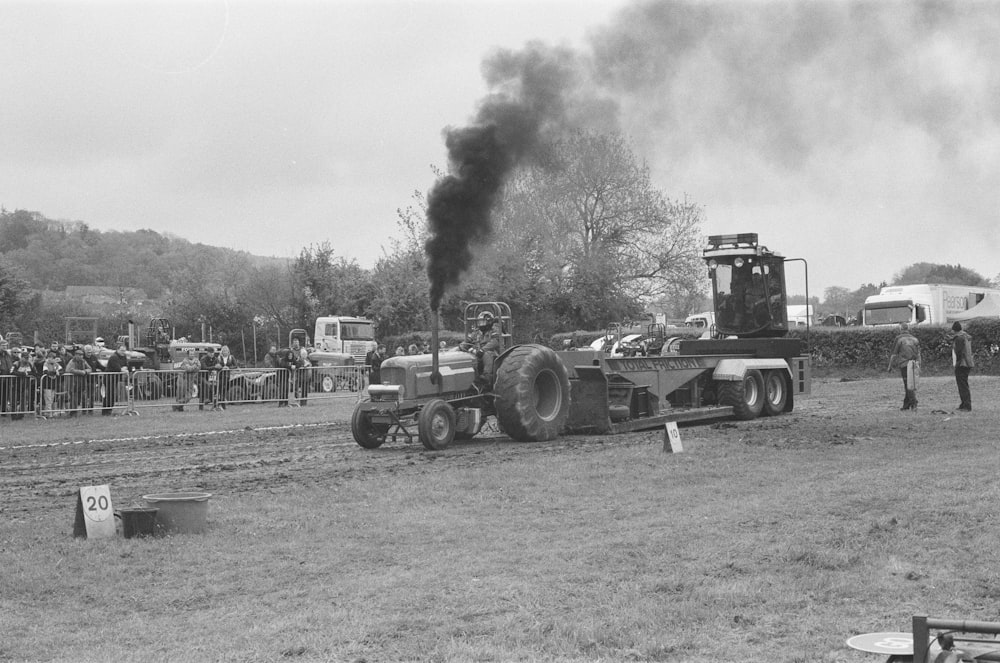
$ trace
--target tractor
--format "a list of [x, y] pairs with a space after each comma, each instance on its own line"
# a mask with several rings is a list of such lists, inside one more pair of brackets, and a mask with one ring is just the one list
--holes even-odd
[[[811, 367], [801, 339], [788, 336], [785, 283], [785, 258], [760, 244], [755, 233], [711, 236], [703, 254], [712, 284], [715, 325], [700, 339], [665, 339], [662, 329], [648, 330], [661, 352], [651, 354], [642, 337], [621, 336], [619, 326], [587, 348], [557, 352], [539, 344], [512, 344], [510, 307], [502, 302], [474, 302], [464, 309], [465, 333], [472, 336], [484, 314], [493, 319], [501, 345], [493, 370], [476, 355], [459, 350], [438, 353], [436, 322], [433, 327], [432, 354], [389, 358], [381, 365], [382, 384], [369, 386], [369, 399], [358, 404], [351, 420], [354, 438], [362, 447], [375, 448], [390, 440], [418, 438], [429, 449], [443, 449], [454, 440], [476, 436], [488, 418], [494, 416], [501, 431], [517, 441], [551, 440], [563, 432], [617, 433], [655, 428], [668, 423], [731, 417], [746, 420], [792, 412], [796, 396], [810, 392]], [[615, 340], [638, 342], [620, 348]]]
[[381, 446], [387, 438], [404, 437], [408, 443], [415, 437], [429, 450], [445, 449], [454, 439], [470, 439], [480, 431], [489, 417], [495, 417], [500, 429], [516, 441], [544, 441], [557, 437], [566, 423], [570, 403], [568, 371], [556, 352], [545, 346], [533, 344], [517, 345], [512, 342], [512, 318], [509, 306], [502, 302], [474, 302], [465, 307], [463, 316], [466, 336], [472, 337], [481, 321], [488, 318], [499, 333], [500, 347], [490, 371], [476, 352], [459, 349], [440, 351], [435, 338], [431, 354], [387, 358], [381, 365], [382, 384], [368, 386], [369, 398], [356, 406], [352, 419], [353, 437], [360, 446], [371, 449]]

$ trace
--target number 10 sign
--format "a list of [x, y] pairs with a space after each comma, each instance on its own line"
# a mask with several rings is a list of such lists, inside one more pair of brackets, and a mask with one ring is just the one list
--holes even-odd
[[667, 422], [665, 425], [663, 452], [667, 452], [678, 453], [683, 451], [683, 446], [681, 440], [680, 433], [676, 422]]
[[113, 538], [116, 532], [109, 485], [81, 487], [78, 495], [73, 536], [93, 538]]

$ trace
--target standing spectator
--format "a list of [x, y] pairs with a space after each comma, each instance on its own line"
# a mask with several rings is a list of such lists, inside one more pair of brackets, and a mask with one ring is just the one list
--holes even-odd
[[278, 350], [276, 345], [271, 344], [269, 351], [264, 355], [263, 364], [265, 368], [273, 368], [277, 367], [278, 361]]
[[36, 366], [31, 357], [30, 353], [23, 350], [12, 371], [15, 378], [11, 400], [11, 420], [21, 420], [25, 413], [34, 411], [35, 406], [36, 381], [40, 373], [36, 371]]
[[200, 361], [201, 375], [201, 384], [199, 388], [200, 401], [199, 404], [199, 410], [204, 410], [205, 404], [212, 404], [212, 410], [218, 409], [218, 390], [219, 372], [221, 368], [216, 357], [214, 347], [209, 346], [206, 353], [202, 356]]
[[193, 348], [188, 350], [186, 356], [180, 363], [178, 370], [180, 371], [175, 388], [175, 397], [177, 404], [172, 407], [176, 411], [184, 411], [184, 405], [188, 403], [192, 397], [192, 393], [198, 380], [198, 375], [201, 365]]
[[229, 392], [229, 381], [231, 378], [229, 371], [238, 367], [236, 359], [232, 355], [228, 346], [224, 345], [221, 349], [220, 356], [218, 360], [219, 367], [221, 372], [219, 382], [219, 407], [225, 411]]
[[395, 351], [394, 356], [402, 356], [406, 354], [404, 348], [401, 344], [399, 347], [398, 345]]
[[900, 334], [896, 337], [889, 364], [889, 370], [899, 369], [904, 384], [905, 394], [902, 410], [917, 410], [917, 382], [921, 358], [919, 341], [909, 332], [907, 324], [902, 324]]
[[379, 344], [376, 349], [368, 353], [366, 357], [366, 362], [369, 366], [369, 384], [381, 384], [380, 373], [380, 367], [385, 357], [386, 348], [384, 344]]
[[407, 353], [408, 355], [412, 356], [420, 354], [420, 349], [416, 343], [412, 343], [408, 346]]
[[[309, 358], [309, 352], [307, 347], [301, 347], [298, 352], [300, 361], [299, 368], [301, 369], [297, 383], [297, 394], [299, 398], [299, 405], [304, 407], [307, 403], [307, 399], [309, 392], [310, 382], [313, 378], [314, 374], [311, 368], [312, 364]], [[298, 342], [297, 340], [293, 342], [293, 348]]]
[[12, 391], [11, 387], [14, 381], [13, 374], [15, 359], [8, 350], [8, 342], [0, 336], [0, 416], [5, 416], [12, 408]]
[[42, 344], [39, 343], [35, 345], [35, 349], [32, 355], [31, 359], [33, 363], [33, 373], [40, 379], [42, 374], [45, 361], [47, 356], [47, 352]]
[[56, 407], [56, 397], [57, 389], [61, 388], [61, 378], [63, 371], [63, 366], [59, 359], [57, 350], [53, 349], [48, 351], [47, 355], [42, 367], [42, 373], [41, 386], [43, 398], [43, 414], [54, 414]]
[[296, 374], [298, 370], [302, 365], [302, 361], [297, 339], [293, 341], [293, 347], [282, 352], [279, 356], [278, 367], [285, 370], [279, 376], [279, 407], [287, 406], [288, 402], [289, 394], [295, 391], [298, 378]]
[[58, 344], [57, 357], [62, 367], [62, 370], [56, 384], [56, 408], [60, 410], [68, 409], [70, 377], [67, 371], [68, 364], [74, 355], [75, 346], [69, 346], [62, 344]]
[[52, 381], [53, 387], [53, 401], [50, 409], [62, 409], [63, 405], [63, 400], [62, 395], [66, 392], [64, 375], [66, 366], [69, 358], [66, 354], [66, 348], [57, 341], [53, 341], [50, 345], [50, 352], [55, 352], [56, 359], [59, 363], [61, 368], [57, 377]]
[[58, 343], [54, 343], [59, 361], [62, 363], [64, 370], [73, 356], [73, 352], [64, 345]]
[[84, 359], [92, 371], [86, 380], [84, 391], [84, 406], [86, 414], [93, 415], [95, 404], [95, 396], [98, 378], [97, 374], [101, 371], [99, 362], [93, 346], [88, 344], [83, 347]]
[[[269, 400], [274, 398], [276, 386], [280, 391], [280, 386], [282, 381], [283, 371], [273, 370], [271, 376], [265, 376], [266, 381], [264, 391], [261, 395], [263, 400]], [[265, 369], [277, 369], [279, 364], [280, 356], [276, 345], [271, 344], [268, 352], [264, 355], [263, 365]]]
[[971, 336], [963, 330], [960, 322], [956, 321], [952, 327], [954, 334], [952, 339], [954, 372], [957, 386], [960, 397], [959, 411], [972, 411], [971, 394], [968, 380], [970, 372], [974, 365], [971, 341]]
[[66, 378], [69, 401], [68, 407], [71, 417], [75, 417], [77, 413], [85, 407], [85, 393], [90, 380], [91, 368], [84, 358], [84, 349], [78, 346], [73, 350], [73, 355], [66, 367]]
[[123, 381], [127, 382], [129, 370], [126, 348], [124, 344], [119, 344], [115, 351], [109, 358], [106, 365], [103, 384], [104, 390], [102, 402], [102, 416], [110, 416], [116, 402], [119, 388]]
[[306, 398], [308, 395], [308, 381], [311, 376], [310, 372], [305, 370], [310, 364], [307, 350], [300, 345], [299, 339], [295, 338], [292, 342], [289, 359], [294, 365], [295, 369], [292, 373], [290, 383], [292, 388], [293, 396], [299, 399], [299, 405], [303, 407], [307, 403]]

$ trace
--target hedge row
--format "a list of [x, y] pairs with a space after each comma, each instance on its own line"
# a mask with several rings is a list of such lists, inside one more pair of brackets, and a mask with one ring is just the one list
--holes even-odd
[[[861, 375], [885, 372], [898, 329], [853, 327], [798, 327], [791, 331], [790, 336], [803, 339], [811, 357], [814, 373], [818, 375]], [[952, 374], [951, 341], [953, 333], [950, 325], [915, 325], [910, 330], [920, 343], [922, 359], [921, 372], [925, 375]], [[972, 338], [976, 374], [1000, 375], [1000, 319], [977, 319], [962, 324]], [[543, 341], [556, 350], [562, 348], [565, 339], [569, 339], [578, 348], [585, 347], [605, 333], [598, 331], [577, 331], [555, 335]], [[418, 332], [384, 339], [390, 355], [399, 344], [406, 348], [411, 343], [429, 343], [430, 333]], [[702, 330], [686, 327], [666, 329], [667, 337], [697, 338]], [[442, 330], [438, 338], [451, 348], [464, 339], [463, 333]], [[642, 333], [646, 330], [637, 327], [622, 333]], [[530, 339], [514, 339], [518, 342], [530, 342]]]
[[[796, 328], [791, 335], [806, 340], [814, 368], [819, 374], [844, 372], [857, 373], [883, 372], [887, 370], [889, 357], [896, 337], [899, 333], [899, 329], [852, 327], [841, 328], [811, 327], [807, 333], [805, 328]], [[921, 372], [925, 375], [951, 374], [953, 370], [951, 344], [953, 333], [950, 325], [915, 325], [909, 329], [921, 344]], [[1000, 375], [1000, 319], [977, 319], [962, 324], [972, 338], [976, 374]]]

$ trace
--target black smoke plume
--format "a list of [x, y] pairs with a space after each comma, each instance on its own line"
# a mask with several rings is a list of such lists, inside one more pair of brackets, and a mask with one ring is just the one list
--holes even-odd
[[[851, 236], [850, 250], [825, 252], [816, 266], [830, 274], [856, 274], [859, 283], [884, 278], [872, 268], [891, 269], [883, 250], [886, 241], [904, 241], [907, 255], [967, 263], [974, 252], [987, 264], [1000, 246], [995, 224], [1000, 203], [1000, 80], [995, 63], [1000, 61], [1000, 3], [922, 0], [918, 2], [826, 1], [637, 0], [623, 4], [605, 24], [592, 27], [582, 48], [555, 50], [534, 42], [520, 52], [502, 52], [487, 60], [483, 70], [491, 92], [468, 127], [446, 133], [452, 168], [431, 193], [427, 250], [433, 305], [472, 263], [472, 247], [490, 237], [490, 208], [502, 192], [504, 177], [560, 127], [624, 133], [651, 167], [655, 182], [674, 195], [684, 193], [707, 208], [714, 232], [732, 232], [734, 222], [790, 238], [783, 251], [814, 256], [816, 241], [838, 245]], [[910, 226], [920, 217], [921, 232], [899, 240], [897, 228]], [[807, 217], [810, 233], [800, 232]]]
[[523, 51], [499, 51], [484, 63], [484, 74], [492, 92], [482, 102], [470, 126], [446, 129], [445, 136], [450, 172], [436, 182], [428, 197], [427, 219], [430, 236], [425, 245], [428, 262], [431, 308], [436, 311], [447, 287], [456, 285], [472, 263], [474, 245], [485, 242], [492, 234], [491, 211], [511, 170], [532, 155], [547, 132], [558, 131], [565, 123], [566, 96], [573, 84], [573, 55], [565, 49], [554, 49], [531, 43]]

